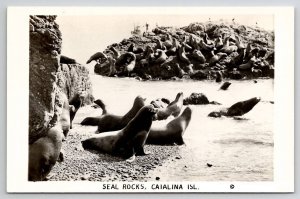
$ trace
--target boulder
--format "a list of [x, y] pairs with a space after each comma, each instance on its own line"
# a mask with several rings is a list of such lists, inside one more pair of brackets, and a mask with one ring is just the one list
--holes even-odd
[[197, 105], [208, 104], [210, 103], [207, 97], [202, 93], [192, 93], [189, 97], [185, 98], [183, 102], [184, 105]]

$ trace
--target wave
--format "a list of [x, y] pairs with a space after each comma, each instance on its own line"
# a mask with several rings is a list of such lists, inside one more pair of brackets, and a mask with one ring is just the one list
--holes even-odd
[[226, 139], [215, 141], [216, 143], [225, 144], [244, 144], [257, 145], [272, 146], [273, 148], [274, 144], [273, 142], [266, 142], [258, 140], [252, 139], [243, 138], [240, 138], [236, 139]]

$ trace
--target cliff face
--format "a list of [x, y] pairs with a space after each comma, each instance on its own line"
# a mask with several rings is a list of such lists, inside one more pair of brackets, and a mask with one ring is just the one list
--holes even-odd
[[[119, 43], [115, 43], [107, 47], [103, 52], [107, 57], [115, 58], [115, 61], [105, 60], [97, 60], [94, 71], [100, 75], [109, 76], [124, 76], [129, 75], [144, 79], [165, 79], [182, 78], [201, 79], [214, 78], [219, 71], [226, 77], [234, 79], [265, 77], [273, 77], [274, 71], [274, 33], [270, 31], [266, 31], [259, 28], [241, 25], [236, 23], [214, 22], [208, 22], [204, 23], [193, 23], [185, 27], [180, 28], [166, 27], [158, 27], [150, 32], [146, 32], [142, 35], [135, 35], [131, 38], [125, 39]], [[125, 72], [127, 65], [131, 64], [130, 59], [126, 56], [122, 56], [129, 52], [134, 53], [134, 69], [129, 73]]]
[[[56, 16], [30, 16], [30, 22], [29, 26], [30, 32], [30, 45], [29, 50], [30, 54], [29, 67], [29, 115], [29, 142], [31, 143], [46, 133], [49, 128], [56, 124], [62, 110], [63, 100], [64, 99], [63, 95], [64, 93], [68, 97], [69, 101], [76, 96], [83, 95], [83, 103], [88, 104], [93, 100], [92, 95], [91, 83], [88, 76], [88, 72], [86, 68], [79, 64], [61, 64], [60, 61], [61, 47], [62, 39], [58, 24], [55, 23]], [[58, 117], [54, 117], [55, 114]]]

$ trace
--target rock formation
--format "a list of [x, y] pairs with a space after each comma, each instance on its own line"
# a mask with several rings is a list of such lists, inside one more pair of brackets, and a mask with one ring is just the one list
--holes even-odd
[[[121, 57], [130, 51], [135, 54], [136, 60], [134, 68], [130, 75], [139, 79], [166, 79], [189, 78], [200, 80], [214, 78], [219, 71], [227, 78], [235, 79], [265, 77], [274, 77], [274, 33], [255, 27], [246, 26], [235, 23], [215, 22], [210, 21], [205, 23], [193, 23], [185, 27], [180, 28], [166, 27], [157, 27], [151, 32], [144, 33], [143, 36], [133, 36], [127, 39], [123, 39], [120, 43], [115, 43], [107, 47], [103, 52], [107, 56], [113, 59], [117, 59], [116, 53]], [[109, 69], [113, 67], [108, 62], [100, 65], [96, 63], [95, 68], [95, 72], [103, 76], [128, 76], [123, 72], [121, 68], [117, 68], [113, 75]], [[256, 71], [262, 71], [260, 74]]]
[[45, 135], [52, 126], [56, 125], [57, 122], [62, 111], [63, 101], [61, 93], [65, 93], [68, 98], [71, 106], [76, 96], [82, 96], [82, 104], [90, 104], [93, 100], [91, 83], [88, 76], [89, 72], [83, 65], [76, 63], [72, 59], [72, 64], [61, 64], [59, 60], [65, 60], [65, 56], [61, 59], [61, 49], [62, 39], [58, 24], [55, 22], [56, 16], [42, 16], [30, 16], [30, 20], [29, 27], [30, 33], [29, 80], [29, 143], [32, 143], [39, 138]]

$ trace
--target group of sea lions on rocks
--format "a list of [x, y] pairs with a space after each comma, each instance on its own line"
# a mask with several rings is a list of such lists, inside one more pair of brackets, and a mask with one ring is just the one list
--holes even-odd
[[[87, 117], [80, 124], [87, 125], [98, 126], [96, 133], [89, 138], [81, 141], [82, 147], [87, 150], [94, 150], [123, 158], [130, 162], [134, 161], [135, 156], [149, 154], [150, 152], [144, 150], [144, 144], [165, 145], [184, 145], [183, 135], [191, 120], [192, 114], [192, 109], [188, 106], [184, 108], [184, 102], [183, 93], [179, 92], [176, 96], [175, 100], [171, 102], [165, 98], [154, 99], [150, 104], [146, 104], [146, 99], [140, 96], [135, 98], [132, 108], [123, 116], [114, 115], [107, 110], [105, 104], [99, 99], [94, 101], [102, 110], [102, 115], [95, 117]], [[64, 157], [61, 151], [62, 143], [66, 138], [74, 116], [74, 110], [78, 110], [81, 105], [80, 98], [70, 101], [71, 106], [66, 98], [62, 107], [64, 110], [57, 124], [48, 131], [46, 136], [36, 140], [29, 148], [29, 181], [36, 181], [44, 180], [51, 170], [57, 161], [63, 161]], [[207, 116], [214, 117], [228, 116], [226, 117], [240, 116], [250, 111], [260, 100], [260, 98], [253, 98], [236, 103], [227, 109], [212, 112]], [[163, 125], [158, 125], [154, 120], [165, 120], [170, 116], [175, 117], [167, 123]]]
[[[96, 61], [95, 72], [107, 76], [115, 76], [119, 77], [126, 76], [134, 77], [141, 80], [158, 80], [165, 79], [176, 80], [180, 78], [203, 79], [215, 78], [217, 82], [222, 82], [223, 78], [238, 79], [256, 77], [274, 77], [274, 34], [268, 32], [244, 26], [208, 23], [193, 25], [179, 29], [165, 27], [155, 28], [153, 32], [123, 40], [120, 44], [114, 44], [110, 46], [103, 52], [97, 52], [88, 59], [87, 64]], [[102, 109], [102, 115], [95, 117], [87, 117], [80, 124], [97, 126], [97, 133], [81, 142], [84, 149], [90, 149], [122, 157], [130, 162], [134, 160], [136, 155], [145, 155], [150, 153], [144, 150], [144, 144], [168, 145], [173, 144], [184, 145], [183, 135], [190, 122], [192, 115], [192, 110], [189, 106], [183, 107], [189, 104], [219, 104], [215, 102], [209, 102], [207, 98], [200, 93], [194, 93], [186, 99], [183, 98], [183, 93], [179, 91], [174, 101], [163, 98], [155, 99], [149, 104], [145, 104], [145, 98], [137, 96], [134, 101], [132, 108], [123, 116], [114, 115], [107, 110], [105, 104], [99, 99], [94, 102]], [[28, 179], [32, 181], [40, 181], [45, 179], [57, 161], [63, 161], [64, 157], [61, 151], [62, 141], [66, 139], [76, 113], [82, 104], [82, 98], [78, 95], [69, 100], [65, 97], [60, 115], [51, 128], [46, 129], [42, 136], [29, 144], [29, 156]], [[261, 99], [256, 97], [234, 104], [229, 108], [209, 113], [207, 117], [229, 117], [240, 116], [250, 111]], [[76, 60], [61, 55], [60, 63], [76, 63]], [[155, 121], [168, 119], [170, 116], [175, 117], [163, 126], [157, 126]], [[224, 82], [220, 89], [225, 91], [230, 86], [231, 82]]]
[[128, 39], [124, 39], [120, 44], [115, 43], [109, 46], [102, 52], [98, 52], [91, 56], [87, 62], [96, 61], [94, 71], [100, 75], [109, 76], [128, 76], [146, 80], [173, 79], [183, 78], [200, 79], [208, 79], [215, 78], [219, 83], [221, 76], [235, 79], [265, 77], [273, 77], [274, 71], [274, 37], [273, 33], [254, 28], [233, 24], [229, 25], [224, 23], [216, 24], [210, 22], [202, 25], [205, 28], [195, 29], [188, 29], [188, 27], [177, 29], [169, 27], [158, 27], [154, 29], [152, 34], [145, 34], [142, 36], [134, 36]]

